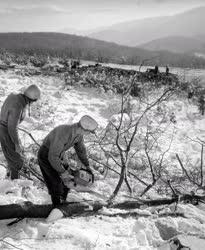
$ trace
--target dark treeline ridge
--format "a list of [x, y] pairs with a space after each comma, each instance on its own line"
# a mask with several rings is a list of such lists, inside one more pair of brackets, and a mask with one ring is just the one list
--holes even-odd
[[29, 33], [0, 33], [0, 47], [1, 51], [5, 50], [16, 54], [32, 56], [36, 55], [57, 57], [66, 58], [75, 58], [87, 60], [91, 60], [108, 63], [109, 62], [123, 64], [138, 65], [142, 63], [146, 65], [167, 65], [178, 67], [201, 68], [205, 68], [205, 59], [189, 54], [178, 54], [165, 51], [150, 51], [138, 48], [118, 45], [114, 43], [106, 42], [81, 36], [60, 33], [46, 32], [37, 32]]

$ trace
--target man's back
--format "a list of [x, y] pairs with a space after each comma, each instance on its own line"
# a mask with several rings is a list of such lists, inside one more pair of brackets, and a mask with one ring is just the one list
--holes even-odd
[[79, 137], [78, 130], [78, 126], [77, 124], [73, 124], [71, 125], [60, 125], [55, 128], [49, 132], [49, 133], [45, 138], [43, 141], [43, 145], [47, 147], [48, 149], [52, 146], [51, 144], [55, 143], [57, 146], [58, 148], [59, 144], [63, 145], [63, 147], [67, 149], [73, 146], [76, 141], [77, 137]]
[[78, 157], [85, 166], [88, 166], [89, 164], [82, 134], [81, 129], [78, 123], [74, 123], [76, 124], [68, 125], [61, 125], [53, 129], [45, 138], [43, 142], [42, 146], [44, 146], [49, 150], [48, 157], [49, 160], [52, 166], [58, 171], [60, 171], [61, 167], [60, 168], [61, 162], [60, 160], [63, 156], [64, 152], [68, 150], [69, 148], [74, 147]]
[[11, 93], [6, 99], [3, 104], [2, 109], [1, 107], [0, 120], [1, 121], [7, 124], [8, 120], [8, 117], [11, 112], [15, 112], [18, 113], [19, 111], [23, 111], [21, 112], [20, 112], [20, 116], [19, 118], [21, 122], [25, 116], [25, 111], [24, 109], [26, 105], [26, 103], [22, 95], [20, 94], [15, 94]]

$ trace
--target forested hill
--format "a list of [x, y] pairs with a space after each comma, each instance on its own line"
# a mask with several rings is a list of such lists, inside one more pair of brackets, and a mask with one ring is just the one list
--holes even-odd
[[33, 55], [34, 54], [48, 55], [60, 57], [65, 57], [78, 58], [88, 60], [93, 60], [101, 62], [108, 62], [130, 64], [140, 64], [144, 61], [144, 64], [155, 65], [155, 64], [164, 65], [168, 64], [171, 66], [199, 68], [205, 67], [205, 59], [186, 54], [178, 54], [165, 51], [150, 51], [142, 49], [118, 45], [114, 43], [106, 42], [86, 37], [67, 34], [59, 33], [36, 32], [32, 33], [0, 33], [0, 48], [17, 53], [21, 53]]

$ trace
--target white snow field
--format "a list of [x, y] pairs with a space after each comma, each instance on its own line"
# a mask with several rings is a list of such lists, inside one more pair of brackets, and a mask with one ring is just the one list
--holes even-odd
[[[16, 249], [69, 250], [94, 249], [99, 250], [103, 249], [120, 250], [150, 250], [154, 249], [167, 250], [181, 249], [168, 241], [177, 235], [181, 243], [193, 250], [205, 250], [205, 204], [200, 203], [197, 207], [190, 204], [179, 204], [176, 212], [183, 212], [187, 217], [160, 217], [160, 213], [167, 212], [174, 212], [175, 204], [162, 207], [146, 207], [140, 210], [136, 209], [134, 211], [139, 213], [139, 217], [109, 217], [108, 215], [123, 211], [115, 209], [102, 209], [98, 215], [86, 217], [64, 218], [49, 222], [44, 219], [25, 219], [11, 226], [6, 225], [14, 219], [0, 221], [0, 249]], [[16, 75], [14, 71], [0, 72], [0, 100], [1, 104], [10, 92], [19, 92], [23, 88], [33, 83], [37, 84], [42, 89], [42, 96], [40, 101], [31, 107], [31, 115], [19, 126], [30, 132], [40, 142], [51, 129], [60, 124], [76, 122], [83, 114], [89, 114], [97, 120], [100, 126], [105, 127], [111, 115], [114, 114], [117, 96], [102, 94], [95, 89], [78, 88], [66, 90], [62, 81], [52, 77], [25, 77]], [[197, 109], [189, 106], [180, 100], [171, 100], [170, 105], [170, 110], [174, 109], [178, 121], [175, 125], [176, 137], [173, 142], [170, 152], [170, 160], [174, 152], [190, 154], [197, 157], [200, 153], [200, 146], [192, 147], [185, 138], [187, 134], [191, 138], [205, 138], [204, 118], [199, 115]], [[5, 167], [6, 163], [3, 155], [0, 150], [0, 205], [19, 203], [26, 201], [30, 201], [36, 204], [42, 204], [51, 203], [50, 198], [45, 187], [41, 188], [35, 183], [29, 180], [22, 179], [11, 181], [5, 178], [6, 171]], [[95, 190], [107, 197], [111, 195], [118, 179], [109, 180], [101, 178], [95, 182]], [[79, 201], [83, 199], [99, 199], [91, 194], [79, 194], [73, 191], [68, 195], [67, 201]], [[32, 141], [28, 135], [20, 133], [22, 143], [26, 148]], [[159, 197], [150, 190], [150, 198]], [[123, 188], [123, 193], [126, 194], [126, 188]], [[179, 163], [175, 162], [172, 167]]]

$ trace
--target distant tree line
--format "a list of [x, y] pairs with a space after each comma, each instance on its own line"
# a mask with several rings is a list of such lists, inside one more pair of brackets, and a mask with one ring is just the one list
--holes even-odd
[[67, 58], [76, 58], [108, 63], [108, 62], [120, 64], [140, 65], [144, 61], [150, 65], [164, 65], [168, 64], [171, 66], [180, 67], [201, 68], [205, 68], [205, 59], [189, 54], [178, 54], [165, 51], [150, 51], [133, 47], [121, 46], [114, 43], [111, 43], [85, 37], [59, 33], [54, 33], [36, 32], [34, 33], [0, 33], [0, 42], [1, 54], [6, 51], [18, 56], [18, 55], [25, 56], [39, 56]]

